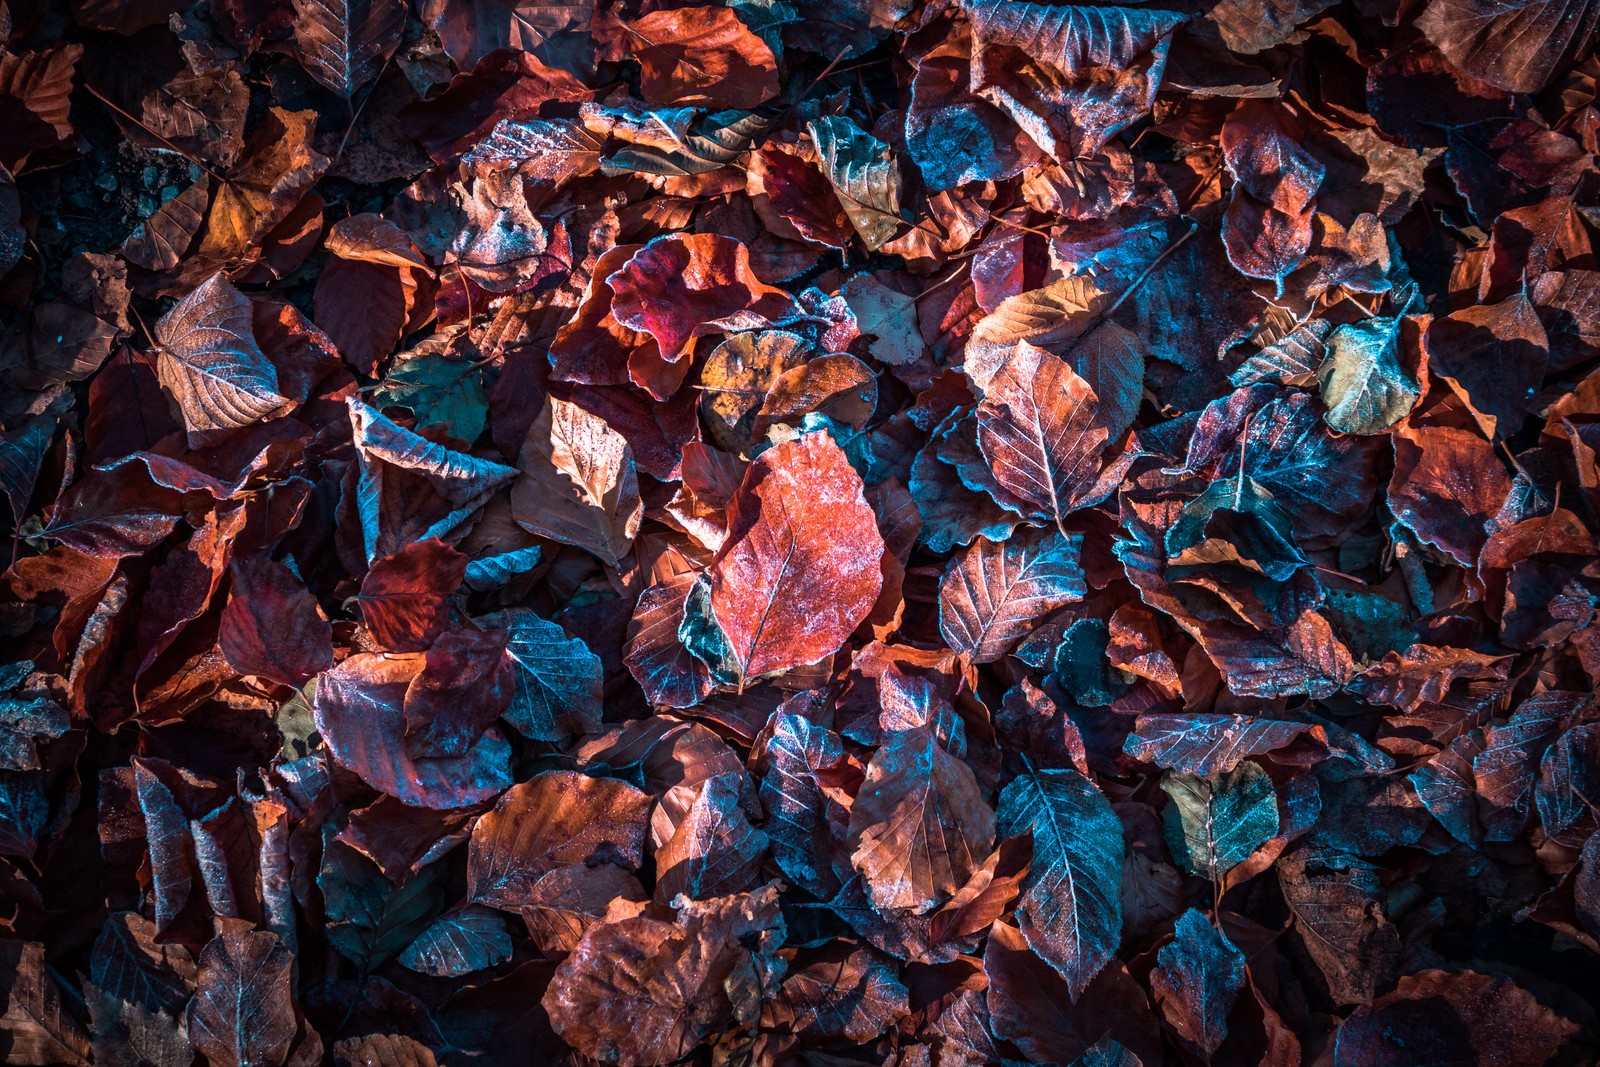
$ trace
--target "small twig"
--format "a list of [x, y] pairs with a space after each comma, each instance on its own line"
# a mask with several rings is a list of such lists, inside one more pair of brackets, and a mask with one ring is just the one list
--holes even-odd
[[1127, 299], [1140, 287], [1150, 274], [1183, 245], [1199, 229], [1198, 224], [1191, 223], [1189, 230], [1166, 248], [1160, 254], [1118, 298], [1104, 314], [1101, 319], [1107, 319], [1118, 310]]
[[355, 126], [366, 107], [376, 93], [380, 81], [392, 59], [392, 54], [384, 63], [362, 102], [354, 111], [339, 145], [330, 162], [330, 167], [340, 160]]
[[136, 117], [124, 110], [105, 96], [85, 79], [84, 87], [89, 93], [103, 104], [137, 126], [170, 150], [176, 153], [201, 169], [219, 183], [226, 184], [226, 180], [202, 160], [165, 138]]

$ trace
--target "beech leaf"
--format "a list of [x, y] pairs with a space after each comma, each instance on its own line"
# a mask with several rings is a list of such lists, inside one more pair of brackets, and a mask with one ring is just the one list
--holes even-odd
[[162, 347], [157, 366], [161, 384], [178, 405], [193, 443], [199, 443], [207, 431], [236, 429], [266, 418], [284, 414], [293, 403], [279, 394], [278, 374], [255, 340], [249, 301], [218, 273], [191, 292], [156, 324]]
[[998, 811], [998, 830], [1003, 837], [1031, 833], [1034, 857], [1021, 886], [1022, 897], [1017, 910], [1020, 929], [1029, 946], [1061, 974], [1075, 999], [1114, 954], [1122, 937], [1121, 893], [1123, 858], [1122, 825], [1106, 799], [1090, 780], [1072, 769], [1031, 771], [1012, 780], [1001, 794]]

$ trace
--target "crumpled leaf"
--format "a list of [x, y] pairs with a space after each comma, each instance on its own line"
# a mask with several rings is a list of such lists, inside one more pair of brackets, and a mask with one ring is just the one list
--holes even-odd
[[665, 360], [677, 362], [692, 338], [719, 330], [754, 329], [777, 324], [791, 312], [792, 304], [786, 292], [763, 283], [751, 269], [748, 248], [732, 238], [713, 234], [670, 234], [654, 240], [638, 251], [607, 281], [614, 293], [610, 311], [618, 323], [654, 337]]
[[542, 1000], [559, 1035], [580, 1051], [627, 1066], [667, 1064], [680, 1058], [707, 1037], [737, 1022], [754, 1023], [763, 998], [775, 992], [783, 965], [768, 955], [784, 937], [784, 922], [778, 909], [776, 888], [769, 887], [753, 893], [682, 905], [674, 923], [642, 916], [594, 926], [559, 968]]
[[540, 880], [570, 865], [595, 866], [609, 864], [635, 869], [643, 862], [646, 821], [652, 801], [648, 795], [620, 780], [591, 777], [569, 771], [548, 771], [508, 790], [473, 829], [468, 858], [469, 896], [473, 901], [514, 913], [537, 899]]
[[458, 756], [413, 756], [407, 744], [408, 724], [404, 706], [409, 688], [424, 670], [424, 654], [386, 656], [364, 653], [353, 656], [319, 677], [315, 705], [316, 726], [336, 760], [374, 788], [414, 806], [443, 809], [463, 807], [497, 795], [510, 784], [510, 746], [497, 728], [490, 726]]
[[1140, 715], [1122, 748], [1131, 757], [1186, 774], [1200, 776], [1230, 772], [1245, 759], [1270, 753], [1289, 746], [1303, 735], [1325, 740], [1325, 733], [1320, 726], [1300, 722], [1267, 720], [1236, 714], [1189, 714], [1185, 715]]
[[896, 238], [901, 229], [901, 189], [898, 163], [888, 146], [847, 119], [839, 116], [825, 116], [809, 122], [807, 130], [823, 160], [823, 170], [857, 234], [869, 251], [877, 251]]
[[1109, 138], [1149, 110], [1159, 87], [1173, 32], [1185, 19], [1178, 13], [1137, 8], [1058, 7], [1026, 1], [1004, 5], [962, 4], [971, 23], [974, 40], [969, 88], [1003, 110], [1039, 147], [1062, 162], [1095, 154]]
[[779, 92], [777, 61], [768, 45], [747, 27], [732, 8], [690, 7], [652, 12], [626, 25], [631, 50], [641, 65], [641, 94], [647, 102], [658, 105], [748, 109], [760, 106]]
[[1455, 971], [1427, 970], [1401, 979], [1397, 989], [1350, 1014], [1336, 1035], [1334, 1061], [1339, 1067], [1404, 1062], [1456, 1062], [1484, 1067], [1494, 1063], [1547, 1063], [1577, 1027], [1507, 978], [1487, 976], [1470, 970]]
[[511, 510], [519, 525], [533, 533], [582, 548], [611, 563], [619, 561], [632, 543], [643, 513], [632, 445], [603, 419], [565, 401], [550, 397], [529, 429], [518, 464], [522, 471], [511, 491]]
[[1324, 417], [1329, 427], [1341, 433], [1379, 434], [1407, 416], [1421, 395], [1420, 383], [1398, 362], [1399, 320], [1372, 319], [1358, 324], [1342, 326], [1334, 330], [1328, 339], [1326, 358], [1317, 371], [1322, 398], [1329, 409]]
[[369, 561], [395, 552], [407, 544], [431, 538], [449, 538], [486, 503], [495, 490], [515, 478], [517, 471], [498, 463], [444, 447], [394, 423], [353, 396], [347, 401], [359, 463], [356, 497], [363, 546]]

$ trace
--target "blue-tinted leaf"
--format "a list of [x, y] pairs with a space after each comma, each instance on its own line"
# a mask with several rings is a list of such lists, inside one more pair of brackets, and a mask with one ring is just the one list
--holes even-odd
[[493, 797], [511, 784], [510, 743], [496, 726], [490, 726], [459, 756], [423, 756], [411, 752], [403, 704], [410, 684], [421, 675], [426, 657], [361, 653], [348, 658], [336, 668], [321, 675], [316, 688], [315, 724], [336, 761], [361, 777], [367, 784], [408, 804], [438, 809], [462, 808]]
[[912, 464], [908, 486], [923, 522], [919, 540], [936, 553], [946, 553], [958, 546], [970, 544], [978, 537], [1004, 541], [1018, 523], [1017, 516], [1000, 507], [989, 494], [972, 490], [965, 485], [956, 467], [940, 459], [935, 444], [931, 443], [918, 453]]
[[1054, 653], [1052, 665], [1055, 678], [1079, 705], [1088, 708], [1100, 708], [1110, 705], [1117, 691], [1109, 673], [1106, 652], [1109, 641], [1109, 628], [1105, 619], [1091, 618], [1077, 620], [1068, 629]]
[[1473, 758], [1473, 772], [1479, 799], [1479, 810], [1487, 841], [1513, 841], [1521, 835], [1531, 812], [1537, 769], [1547, 747], [1557, 738], [1575, 712], [1591, 699], [1589, 695], [1553, 690], [1536, 694], [1521, 703], [1505, 724], [1485, 729], [1483, 750]]
[[473, 360], [448, 358], [439, 354], [426, 354], [398, 362], [373, 393], [376, 407], [402, 407], [413, 411], [418, 428], [440, 427], [450, 436], [472, 445], [485, 427], [488, 405], [482, 383], [480, 367]]
[[0, 770], [0, 854], [29, 858], [33, 856], [49, 822], [50, 806], [45, 790], [45, 772], [35, 770], [25, 771]]
[[1595, 828], [1600, 811], [1600, 724], [1590, 722], [1567, 731], [1546, 752], [1541, 762], [1535, 800], [1544, 832], [1549, 836], [1571, 847], [1577, 847]]
[[849, 813], [824, 791], [817, 775], [844, 765], [846, 757], [841, 741], [835, 734], [799, 715], [777, 712], [770, 723], [763, 758], [765, 765], [759, 796], [768, 816], [765, 825], [775, 862], [789, 879], [819, 899], [829, 899], [840, 889], [840, 882], [830, 860], [845, 835]]
[[518, 475], [515, 469], [435, 443], [397, 424], [352, 395], [347, 401], [359, 465], [355, 499], [365, 551], [369, 561], [394, 553], [410, 543], [431, 538], [448, 538], [488, 501], [491, 494]]
[[1227, 1035], [1227, 1016], [1245, 980], [1245, 957], [1239, 949], [1199, 911], [1192, 908], [1177, 920], [1174, 939], [1158, 952], [1158, 968], [1151, 974], [1151, 987], [1157, 1005], [1169, 1025], [1183, 1041], [1208, 1057], [1215, 1052]]
[[511, 706], [502, 717], [522, 735], [533, 740], [564, 741], [599, 730], [602, 713], [602, 690], [603, 670], [600, 660], [581, 639], [569, 636], [563, 628], [527, 609], [512, 609], [478, 619], [481, 626], [506, 629], [510, 635], [505, 655], [513, 662], [515, 683]]
[[722, 775], [706, 781], [671, 838], [656, 854], [657, 881], [656, 899], [667, 904], [681, 893], [700, 900], [742, 892], [752, 888], [759, 880], [761, 862], [768, 848], [768, 835], [750, 825], [742, 807], [744, 773]]
[[1473, 730], [1456, 738], [1410, 774], [1408, 779], [1422, 804], [1454, 838], [1474, 848], [1482, 845], [1483, 833], [1478, 814], [1477, 795], [1472, 766], [1474, 758], [1483, 751], [1483, 734], [1481, 730]]
[[473, 591], [484, 592], [501, 588], [515, 578], [536, 568], [542, 561], [542, 549], [536, 545], [492, 555], [469, 561], [465, 574], [465, 582]]
[[326, 935], [337, 951], [365, 971], [394, 959], [417, 938], [443, 902], [442, 867], [432, 865], [395, 886], [371, 860], [334, 838], [336, 830], [330, 825], [324, 827], [324, 857], [316, 882], [322, 892], [327, 920]]
[[193, 847], [186, 816], [169, 788], [159, 775], [160, 761], [150, 762], [136, 757], [133, 761], [133, 779], [148, 842], [157, 931], [163, 933], [172, 927], [188, 903], [195, 878]]
[[1144, 1067], [1136, 1055], [1112, 1038], [1104, 1037], [1072, 1063], [1069, 1067]]
[[41, 769], [40, 747], [67, 732], [71, 725], [67, 711], [56, 702], [51, 693], [42, 688], [36, 690], [28, 686], [27, 680], [33, 669], [33, 662], [26, 660], [0, 666], [0, 770], [21, 771]]
[[1246, 761], [1231, 772], [1201, 777], [1168, 771], [1159, 784], [1170, 800], [1164, 814], [1165, 838], [1176, 863], [1189, 873], [1215, 881], [1276, 835], [1280, 826], [1273, 781], [1258, 764]]
[[1079, 995], [1115, 952], [1121, 936], [1121, 887], [1124, 846], [1121, 822], [1093, 782], [1071, 769], [1032, 772], [1012, 780], [1001, 794], [998, 812], [998, 833], [1003, 837], [1032, 833], [1034, 860], [1021, 886], [1022, 896], [1017, 910], [1019, 926], [1028, 944], [1066, 979], [1072, 997]]
[[476, 905], [469, 905], [459, 910], [442, 915], [426, 928], [399, 956], [399, 963], [408, 969], [436, 977], [458, 977], [499, 964], [511, 956], [514, 948], [503, 917], [491, 909]]
[[55, 427], [54, 419], [36, 417], [0, 436], [0, 492], [9, 502], [14, 528], [21, 525], [41, 467], [53, 439]]
[[193, 994], [197, 963], [189, 950], [181, 944], [156, 944], [156, 925], [135, 912], [121, 912], [108, 917], [94, 945], [89, 974], [94, 985], [109, 995], [144, 1008], [172, 1013], [180, 1011]]
[[1215, 401], [1202, 416], [1202, 421], [1217, 416], [1234, 431], [1219, 440], [1196, 433], [1196, 446], [1191, 446], [1189, 465], [1193, 469], [1197, 446], [1207, 451], [1215, 448], [1213, 477], [1222, 482], [1237, 477], [1242, 453], [1245, 475], [1266, 490], [1290, 515], [1301, 537], [1325, 536], [1339, 530], [1366, 509], [1375, 488], [1376, 442], [1354, 436], [1334, 437], [1323, 424], [1312, 397], [1300, 392], [1268, 400], [1252, 414], [1236, 400], [1238, 394]]

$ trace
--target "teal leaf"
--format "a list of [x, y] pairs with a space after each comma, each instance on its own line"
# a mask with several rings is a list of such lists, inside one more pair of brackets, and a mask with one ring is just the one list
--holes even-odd
[[1029, 946], [1066, 979], [1071, 997], [1076, 998], [1114, 954], [1122, 933], [1121, 890], [1124, 844], [1121, 822], [1107, 800], [1090, 780], [1072, 769], [1035, 771], [1012, 779], [1000, 796], [997, 818], [1000, 837], [1032, 833], [1034, 860], [1021, 886], [1022, 895], [1017, 911], [1019, 926]]
[[1242, 952], [1200, 912], [1192, 908], [1177, 920], [1174, 939], [1158, 952], [1158, 965], [1150, 977], [1156, 1003], [1170, 1027], [1184, 1043], [1200, 1051], [1209, 1059], [1227, 1036], [1227, 1016], [1245, 981], [1245, 958]]
[[510, 957], [514, 948], [504, 920], [499, 913], [479, 905], [468, 906], [441, 916], [428, 926], [399, 956], [400, 964], [410, 970], [436, 977], [454, 978], [494, 966]]
[[316, 881], [322, 891], [328, 923], [326, 930], [329, 941], [342, 956], [364, 970], [371, 970], [395, 958], [416, 939], [443, 903], [442, 868], [432, 865], [395, 886], [375, 864], [354, 849], [334, 839], [335, 827], [324, 827], [324, 859]]
[[486, 423], [488, 404], [479, 367], [471, 360], [453, 359], [441, 354], [427, 354], [399, 362], [377, 387], [374, 396], [374, 407], [404, 407], [415, 414], [417, 429], [440, 428], [453, 437], [471, 444], [481, 435]]
[[1280, 826], [1273, 781], [1258, 764], [1246, 761], [1230, 773], [1199, 776], [1168, 772], [1159, 784], [1170, 800], [1164, 814], [1165, 837], [1176, 863], [1191, 874], [1215, 881], [1276, 835]]
[[601, 729], [603, 669], [601, 661], [580, 638], [570, 636], [556, 623], [545, 619], [528, 609], [511, 609], [478, 619], [484, 627], [507, 629], [510, 634], [506, 652], [514, 666], [515, 683], [511, 705], [502, 717], [525, 738], [546, 741], [566, 741]]

